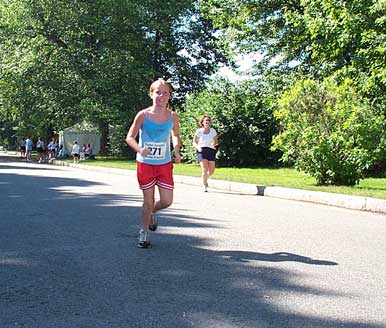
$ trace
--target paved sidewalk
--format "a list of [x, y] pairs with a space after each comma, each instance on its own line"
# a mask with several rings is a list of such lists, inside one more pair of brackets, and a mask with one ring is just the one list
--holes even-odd
[[[243, 194], [250, 194], [260, 196], [264, 196], [316, 203], [357, 210], [374, 212], [379, 213], [386, 214], [386, 200], [382, 199], [367, 197], [355, 196], [340, 194], [289, 188], [272, 186], [257, 186], [253, 184], [242, 183], [220, 180], [210, 179], [210, 187], [212, 188], [236, 192]], [[80, 165], [59, 161], [54, 161], [55, 165], [74, 167], [80, 168], [86, 170], [98, 171], [124, 175], [136, 175], [135, 171], [112, 168], [100, 167], [84, 165]], [[201, 179], [196, 177], [186, 176], [174, 175], [174, 181], [178, 183], [201, 186]]]

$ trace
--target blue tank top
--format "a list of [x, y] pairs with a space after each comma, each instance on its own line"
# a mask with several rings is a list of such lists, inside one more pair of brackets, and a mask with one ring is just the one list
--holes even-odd
[[139, 132], [139, 141], [138, 143], [141, 148], [144, 147], [149, 149], [150, 153], [148, 156], [144, 157], [137, 153], [136, 157], [137, 161], [148, 164], [157, 165], [167, 164], [165, 163], [171, 162], [170, 141], [170, 134], [173, 127], [173, 113], [171, 113], [169, 118], [167, 121], [160, 123], [154, 122], [149, 119], [146, 113], [144, 113], [145, 117], [144, 121], [141, 128]]

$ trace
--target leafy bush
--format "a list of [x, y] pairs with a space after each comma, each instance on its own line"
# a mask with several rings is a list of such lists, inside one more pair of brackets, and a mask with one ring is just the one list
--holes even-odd
[[113, 126], [109, 126], [108, 152], [109, 155], [115, 157], [124, 157], [130, 159], [135, 159], [135, 153], [127, 144], [125, 140], [128, 130], [127, 126], [122, 124], [117, 124]]
[[288, 163], [294, 163], [296, 168], [307, 173], [316, 178], [318, 184], [351, 185], [357, 184], [364, 175], [365, 170], [369, 168], [378, 158], [384, 143], [384, 119], [364, 101], [360, 98], [354, 89], [350, 80], [346, 79], [341, 85], [337, 85], [331, 78], [321, 83], [311, 80], [300, 81], [292, 88], [285, 93], [279, 101], [279, 109], [274, 113], [282, 126], [282, 132], [274, 138], [274, 149], [281, 149], [283, 153], [282, 160]]
[[278, 156], [270, 150], [272, 137], [277, 132], [277, 128], [272, 109], [264, 104], [265, 99], [260, 89], [252, 83], [247, 83], [236, 85], [224, 80], [217, 81], [206, 90], [196, 95], [188, 97], [183, 108], [180, 113], [181, 129], [181, 134], [183, 145], [183, 159], [188, 162], [195, 162], [195, 151], [192, 145], [193, 135], [198, 126], [198, 120], [201, 115], [206, 114], [212, 117], [213, 126], [219, 134], [219, 142], [218, 163], [223, 166], [247, 166], [276, 163]]

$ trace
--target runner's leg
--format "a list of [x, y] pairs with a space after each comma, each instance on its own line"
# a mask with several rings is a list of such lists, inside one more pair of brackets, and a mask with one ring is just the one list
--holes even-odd
[[142, 222], [143, 230], [148, 232], [148, 228], [150, 223], [150, 219], [151, 215], [154, 210], [154, 196], [155, 188], [153, 185], [153, 187], [143, 190], [143, 197], [144, 197], [142, 209]]
[[[158, 211], [168, 207], [171, 206], [171, 205], [173, 201], [173, 190], [171, 189], [169, 189], [158, 186], [159, 194], [160, 198], [155, 204], [153, 210], [154, 213]], [[154, 202], [154, 196], [153, 198], [153, 204]]]
[[203, 184], [206, 188], [208, 185], [208, 171], [209, 165], [208, 160], [204, 159], [203, 158], [200, 162], [200, 164], [202, 172], [202, 178]]
[[215, 168], [215, 161], [208, 161], [208, 177], [212, 176], [214, 174]]

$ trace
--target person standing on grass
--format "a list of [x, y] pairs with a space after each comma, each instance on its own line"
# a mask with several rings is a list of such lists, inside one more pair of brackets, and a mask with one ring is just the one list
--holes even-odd
[[45, 160], [45, 145], [43, 139], [40, 137], [39, 136], [36, 144], [36, 148], [38, 156], [38, 163], [43, 163]]
[[218, 145], [218, 135], [215, 129], [211, 127], [211, 117], [207, 115], [202, 115], [199, 120], [199, 124], [201, 128], [197, 129], [194, 135], [193, 140], [193, 145], [196, 150], [197, 159], [200, 163], [202, 174], [202, 179], [205, 193], [208, 189], [208, 181], [209, 177], [213, 175], [215, 168], [216, 152], [217, 152], [216, 148]]
[[72, 149], [71, 153], [73, 157], [73, 163], [75, 164], [79, 164], [80, 154], [80, 147], [77, 142], [78, 141], [74, 141], [72, 148]]
[[20, 142], [20, 158], [23, 159], [26, 155], [26, 143], [24, 139], [23, 138]]
[[57, 144], [54, 138], [53, 137], [47, 147], [48, 149], [48, 159], [50, 162], [54, 159], [56, 154]]
[[[149, 91], [149, 95], [152, 100], [151, 106], [138, 112], [128, 132], [126, 140], [127, 144], [136, 152], [137, 170], [137, 177], [139, 186], [143, 193], [143, 201], [141, 222], [142, 226], [139, 233], [138, 247], [142, 248], [146, 248], [150, 247], [150, 239], [149, 230], [155, 231], [158, 224], [155, 213], [170, 206], [173, 201], [173, 191], [174, 187], [173, 174], [173, 166], [170, 148], [170, 136], [171, 134], [173, 143], [175, 162], [177, 163], [181, 162], [180, 149], [181, 142], [179, 132], [179, 116], [169, 108], [169, 100], [171, 96], [172, 86], [161, 78], [151, 84]], [[159, 195], [160, 199], [155, 202], [155, 186], [158, 187]], [[135, 141], [139, 133], [139, 142]]]
[[30, 136], [29, 135], [25, 141], [26, 147], [26, 161], [29, 162], [31, 161], [31, 156], [33, 145], [33, 143]]

